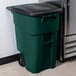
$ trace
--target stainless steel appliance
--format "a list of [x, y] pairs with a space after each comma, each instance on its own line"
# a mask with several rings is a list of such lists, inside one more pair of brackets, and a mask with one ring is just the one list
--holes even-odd
[[76, 55], [76, 29], [75, 31], [76, 25], [76, 12], [75, 7], [76, 9], [76, 3], [75, 5], [76, 1], [76, 0], [64, 0], [64, 13], [65, 13], [64, 17], [65, 15], [64, 20], [64, 29], [63, 33], [64, 31], [63, 35], [63, 39], [62, 43], [63, 47], [60, 58], [61, 61], [63, 61], [68, 58], [73, 57], [75, 57]]

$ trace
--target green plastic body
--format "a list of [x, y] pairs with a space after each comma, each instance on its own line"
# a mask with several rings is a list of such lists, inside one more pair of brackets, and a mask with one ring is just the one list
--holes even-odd
[[22, 53], [23, 56], [25, 61], [25, 64], [26, 70], [27, 68], [30, 72], [34, 73], [38, 73], [43, 70], [50, 68], [54, 68], [56, 65], [56, 58], [57, 42], [57, 33], [59, 29], [59, 14], [57, 13], [52, 14], [54, 13], [52, 13], [48, 16], [44, 15], [46, 16], [32, 17], [20, 14], [13, 12], [14, 19], [16, 32], [17, 46], [18, 50]]
[[57, 13], [52, 14], [54, 13], [52, 13], [47, 15], [35, 17], [28, 16], [20, 14], [14, 12], [13, 15], [14, 13], [14, 19], [15, 17], [14, 21], [15, 19], [15, 24], [18, 24], [16, 26], [17, 28], [21, 28], [21, 32], [22, 30], [24, 34], [35, 34], [33, 35], [37, 34], [35, 35], [40, 34], [51, 32], [56, 31], [59, 29], [59, 14]]

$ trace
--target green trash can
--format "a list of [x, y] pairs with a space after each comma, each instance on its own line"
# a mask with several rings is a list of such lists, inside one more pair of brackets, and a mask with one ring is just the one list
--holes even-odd
[[28, 4], [13, 6], [6, 8], [12, 11], [15, 25], [16, 32], [17, 46], [18, 49], [21, 53], [23, 57], [25, 64], [26, 70], [27, 68], [30, 72], [34, 73], [38, 73], [43, 70], [50, 68], [54, 68], [56, 65], [56, 58], [57, 42], [57, 36], [59, 28], [59, 15], [60, 9], [57, 7], [53, 5], [45, 3], [36, 3], [32, 4]]

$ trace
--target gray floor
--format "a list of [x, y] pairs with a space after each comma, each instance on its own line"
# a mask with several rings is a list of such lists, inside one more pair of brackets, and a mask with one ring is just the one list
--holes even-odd
[[20, 66], [19, 65], [17, 61], [12, 63], [7, 64], [0, 66], [0, 76], [76, 76], [76, 60], [72, 60], [74, 61], [68, 61], [63, 64], [62, 63], [59, 67], [58, 65], [55, 69], [50, 69], [43, 71], [42, 72], [37, 74], [33, 74], [29, 72], [24, 68]]

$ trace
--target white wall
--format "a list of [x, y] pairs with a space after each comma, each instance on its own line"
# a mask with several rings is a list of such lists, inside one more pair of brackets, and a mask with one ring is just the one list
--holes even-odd
[[18, 53], [16, 45], [15, 31], [14, 26], [13, 19], [12, 15], [10, 11], [6, 10], [6, 7], [9, 6], [19, 4], [24, 4], [29, 3], [38, 2], [38, 0], [0, 0], [0, 58], [8, 56], [13, 55], [17, 53]]

